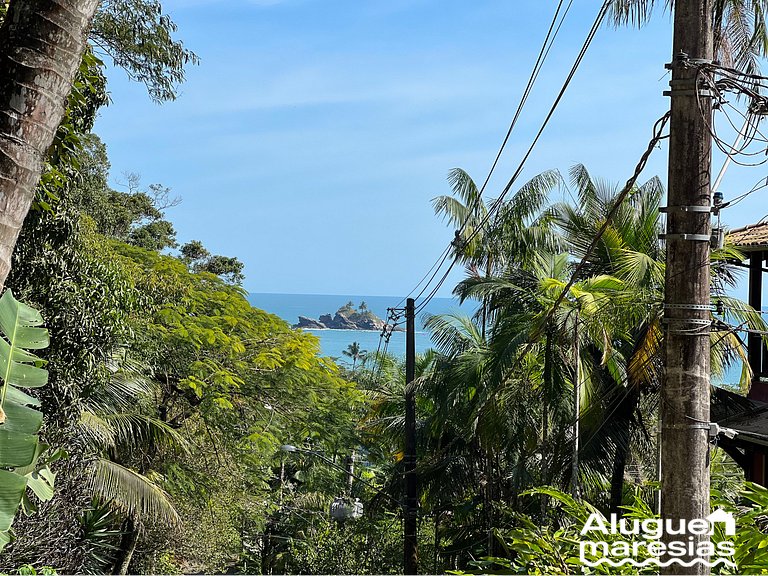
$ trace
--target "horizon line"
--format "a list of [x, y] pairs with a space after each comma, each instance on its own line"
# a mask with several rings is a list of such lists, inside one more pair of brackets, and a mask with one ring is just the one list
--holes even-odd
[[[373, 294], [342, 294], [320, 293], [287, 292], [258, 292], [247, 290], [248, 295], [256, 295], [260, 294], [267, 295], [279, 295], [302, 296], [341, 296], [346, 297], [389, 298], [406, 299], [402, 296]], [[453, 296], [443, 296], [437, 295], [433, 298], [452, 299], [456, 298]]]

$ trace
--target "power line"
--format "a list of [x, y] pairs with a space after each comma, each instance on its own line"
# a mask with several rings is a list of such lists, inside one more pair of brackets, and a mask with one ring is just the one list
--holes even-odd
[[[419, 287], [430, 274], [435, 270], [435, 272], [424, 287], [428, 286], [434, 278], [446, 259], [450, 254], [451, 248], [454, 246], [450, 243], [444, 250], [429, 270], [425, 274], [412, 290], [395, 305], [396, 308], [401, 306]], [[422, 290], [416, 298], [420, 297], [423, 292]]]
[[[477, 200], [470, 208], [467, 217], [456, 232], [457, 238], [465, 229], [473, 211], [477, 209], [482, 200], [482, 196], [497, 166], [499, 161], [539, 75], [563, 23], [574, 1], [570, 0], [558, 23], [558, 19], [564, 0], [559, 0], [557, 7], [519, 103], [509, 127], [487, 176], [478, 194]], [[427, 290], [450, 255], [454, 246], [452, 242], [444, 250], [433, 265], [419, 282], [396, 306], [401, 306], [406, 299], [412, 296], [428, 276], [429, 279], [414, 299], [418, 300]], [[447, 276], [447, 272], [439, 283], [438, 290]], [[428, 300], [433, 298], [437, 291], [433, 290]]]
[[[560, 103], [563, 97], [606, 15], [612, 0], [605, 0], [600, 9], [576, 59], [545, 119], [521, 161], [499, 197], [495, 200], [487, 214], [483, 218], [478, 226], [476, 226], [468, 238], [464, 240], [465, 244], [470, 242], [496, 213], [503, 203], [504, 199], [509, 192], [524, 168], [527, 161]], [[456, 257], [450, 264], [448, 269], [441, 279], [437, 286], [433, 289], [428, 298], [419, 305], [418, 312], [422, 310], [434, 296], [445, 281], [456, 262]], [[469, 218], [467, 218], [464, 225], [468, 222]]]
[[525, 347], [512, 365], [511, 371], [520, 363], [529, 351], [540, 334], [543, 327], [547, 325], [576, 281], [580, 272], [584, 268], [601, 238], [611, 224], [613, 218], [634, 187], [650, 156], [657, 143], [663, 139], [662, 133], [670, 114], [668, 112], [654, 124], [653, 136], [635, 169], [634, 173], [626, 183], [624, 187], [615, 199], [611, 208], [606, 216], [603, 224], [586, 250], [582, 258], [573, 271], [567, 283], [539, 325], [534, 331]]
[[543, 65], [566, 17], [574, 0], [570, 0], [552, 37], [551, 41], [549, 40], [558, 17], [563, 1], [560, 0], [541, 49], [522, 97], [509, 128], [488, 174], [480, 190], [479, 195], [481, 197], [494, 172], [498, 164], [499, 160], [526, 103]]
[[[380, 378], [383, 365], [383, 361], [386, 357], [391, 336], [393, 332], [398, 326], [398, 321], [403, 315], [395, 308], [387, 308], [387, 319], [380, 334], [375, 359], [375, 364], [371, 372], [373, 376], [373, 382], [380, 386]], [[385, 344], [382, 350], [382, 342]]]
[[601, 7], [596, 18], [576, 59], [545, 119], [520, 163], [500, 195], [494, 202], [488, 213], [466, 241], [471, 241], [477, 234], [479, 230], [493, 215], [499, 209], [510, 190], [523, 170], [527, 161], [555, 112], [572, 80], [599, 28], [607, 12], [612, 0], [606, 0]]

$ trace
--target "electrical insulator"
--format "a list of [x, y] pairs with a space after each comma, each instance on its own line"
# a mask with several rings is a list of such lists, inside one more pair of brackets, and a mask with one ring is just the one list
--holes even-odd
[[723, 301], [721, 300], [717, 300], [716, 305], [716, 312], [718, 315], [723, 316], [725, 312], [725, 306]]
[[720, 191], [715, 191], [713, 197], [713, 202], [715, 207], [719, 207], [723, 202], [724, 196], [722, 192]]
[[710, 243], [712, 249], [722, 249], [724, 246], [725, 232], [723, 228], [718, 227], [714, 227], [711, 232]]

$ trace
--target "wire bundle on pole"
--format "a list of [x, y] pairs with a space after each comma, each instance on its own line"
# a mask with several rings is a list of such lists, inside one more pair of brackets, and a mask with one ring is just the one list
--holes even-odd
[[[768, 89], [768, 78], [741, 72], [735, 69], [713, 64], [706, 63], [697, 65], [697, 99], [701, 113], [705, 118], [714, 142], [718, 149], [735, 163], [742, 166], [758, 166], [768, 162], [768, 139], [760, 129], [759, 124], [762, 118], [768, 115], [768, 97], [761, 94], [761, 90]], [[738, 136], [734, 144], [725, 141], [718, 132], [716, 123], [706, 114], [702, 102], [702, 96], [711, 96], [713, 109], [721, 114]], [[746, 113], [730, 102], [728, 98], [732, 93], [736, 98], [747, 97]], [[738, 116], [739, 120], [734, 121], [733, 114]]]
[[380, 385], [380, 379], [383, 366], [383, 361], [386, 357], [390, 341], [392, 334], [397, 327], [402, 324], [401, 320], [403, 316], [403, 310], [395, 308], [387, 308], [387, 318], [380, 334], [376, 353], [374, 359], [375, 366], [370, 370], [373, 375], [373, 382]]

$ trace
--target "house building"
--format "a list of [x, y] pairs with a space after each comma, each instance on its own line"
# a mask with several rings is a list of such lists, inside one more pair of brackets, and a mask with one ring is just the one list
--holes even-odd
[[[749, 393], [746, 398], [719, 388], [714, 389], [711, 405], [711, 421], [736, 432], [735, 436], [720, 435], [718, 442], [745, 471], [747, 479], [768, 487], [768, 348], [765, 344], [762, 334], [749, 332], [747, 336], [748, 359], [753, 375]], [[748, 226], [731, 231], [727, 241], [746, 256], [746, 261], [739, 264], [749, 270], [749, 288], [748, 303], [753, 309], [761, 311], [767, 302], [763, 302], [763, 279], [767, 269], [768, 251], [768, 222]]]

